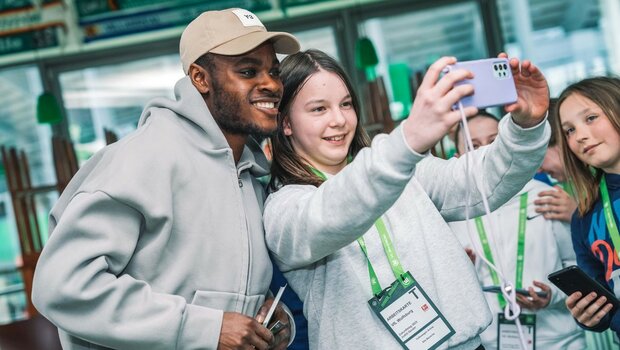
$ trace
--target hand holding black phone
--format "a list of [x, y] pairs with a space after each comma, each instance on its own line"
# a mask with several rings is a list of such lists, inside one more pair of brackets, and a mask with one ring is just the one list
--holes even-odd
[[548, 275], [549, 281], [555, 285], [567, 295], [569, 296], [576, 292], [581, 292], [583, 298], [594, 291], [597, 295], [597, 299], [602, 296], [606, 297], [608, 303], [612, 304], [612, 308], [610, 312], [615, 312], [620, 306], [620, 300], [610, 291], [605, 287], [589, 276], [577, 266], [573, 265], [552, 273]]

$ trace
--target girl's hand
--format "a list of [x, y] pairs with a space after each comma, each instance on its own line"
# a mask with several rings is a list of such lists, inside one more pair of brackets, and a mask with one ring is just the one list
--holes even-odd
[[582, 298], [582, 292], [575, 292], [566, 299], [566, 305], [574, 318], [580, 323], [587, 327], [593, 327], [599, 324], [601, 320], [612, 308], [612, 304], [604, 304], [607, 300], [606, 297], [602, 296], [595, 301], [597, 302], [591, 303], [596, 299], [597, 294], [593, 292]]
[[552, 294], [551, 288], [547, 285], [541, 282], [533, 281], [533, 284], [541, 289], [541, 291], [546, 293], [546, 297], [540, 297], [535, 291], [533, 287], [528, 287], [529, 296], [525, 296], [518, 294], [516, 295], [518, 304], [524, 308], [532, 310], [539, 310], [544, 308], [548, 306], [550, 302]]
[[[442, 71], [447, 65], [456, 63], [456, 57], [442, 57], [430, 66], [418, 90], [409, 116], [403, 127], [405, 138], [410, 147], [418, 153], [425, 153], [447, 134], [450, 129], [460, 120], [460, 111], [451, 109], [460, 99], [473, 93], [473, 86], [469, 84], [454, 86], [455, 82], [473, 78], [473, 73], [461, 69], [453, 70], [439, 78]], [[464, 112], [467, 117], [475, 116], [479, 110], [475, 107], [465, 107]]]
[[570, 223], [573, 214], [577, 208], [577, 204], [575, 200], [559, 186], [554, 186], [555, 190], [543, 191], [538, 194], [538, 198], [533, 202], [537, 206], [535, 210], [538, 213], [542, 213], [546, 219], [559, 220]]
[[[505, 110], [511, 114], [515, 123], [524, 128], [532, 127], [540, 123], [545, 116], [549, 106], [549, 91], [546, 79], [540, 70], [529, 60], [525, 60], [520, 63], [518, 59], [512, 57], [509, 62], [516, 87], [518, 98], [517, 102], [510, 105], [505, 106]], [[497, 57], [504, 58], [508, 58], [506, 53], [502, 53]]]

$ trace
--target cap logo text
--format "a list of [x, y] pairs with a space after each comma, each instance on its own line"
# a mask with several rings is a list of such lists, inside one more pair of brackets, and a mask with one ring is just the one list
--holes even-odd
[[264, 26], [257, 16], [250, 12], [246, 10], [242, 9], [238, 9], [232, 11], [239, 19], [244, 26], [260, 26], [264, 27]]

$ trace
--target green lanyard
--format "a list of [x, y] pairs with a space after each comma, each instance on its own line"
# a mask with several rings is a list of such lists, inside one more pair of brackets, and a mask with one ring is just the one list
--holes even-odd
[[[383, 221], [382, 218], [378, 218], [375, 223], [378, 232], [381, 239], [381, 242], [393, 273], [397, 280], [401, 280], [404, 278], [405, 272], [395, 251], [387, 230]], [[366, 258], [369, 272], [372, 291], [375, 296], [379, 296], [383, 290], [378, 280], [378, 278], [371, 264], [363, 237], [359, 237], [357, 241]]]
[[[398, 281], [404, 279], [405, 272], [395, 251], [390, 236], [381, 217], [375, 221], [375, 226], [379, 234], [384, 251], [387, 257], [394, 275]], [[370, 281], [373, 295], [378, 296], [381, 294], [383, 290], [378, 280], [378, 278], [369, 258], [366, 245], [363, 237], [359, 237], [357, 241], [366, 258], [370, 277]], [[326, 176], [317, 169], [310, 167], [310, 170], [316, 175], [322, 179], [327, 180]]]
[[[518, 229], [517, 256], [515, 288], [522, 288], [524, 258], [525, 234], [527, 215], [527, 201], [528, 195], [527, 192], [520, 195], [520, 203]], [[481, 217], [476, 217], [475, 222], [476, 226], [486, 259], [494, 265], [495, 265], [492, 253], [483, 223]], [[499, 277], [494, 269], [490, 269], [490, 272], [492, 280], [495, 285], [500, 285]], [[506, 304], [503, 294], [499, 293], [497, 296], [501, 308], [503, 309]]]
[[618, 253], [618, 249], [620, 246], [620, 234], [614, 217], [605, 177], [604, 174], [600, 182], [600, 189], [602, 197], [604, 213], [606, 224], [616, 252], [616, 255], [620, 256]]

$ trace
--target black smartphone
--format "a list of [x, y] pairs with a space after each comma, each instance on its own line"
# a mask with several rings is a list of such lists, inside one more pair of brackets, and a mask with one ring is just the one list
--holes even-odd
[[607, 299], [607, 303], [611, 303], [613, 307], [610, 313], [615, 312], [620, 306], [620, 300], [610, 291], [598, 282], [589, 276], [581, 269], [577, 265], [572, 265], [548, 275], [549, 281], [555, 285], [567, 295], [569, 296], [575, 292], [580, 291], [584, 297], [585, 296], [594, 291], [597, 295], [597, 299], [601, 296], [605, 296]]
[[[485, 286], [481, 288], [484, 292], [501, 293], [501, 287], [499, 286]], [[518, 294], [525, 296], [530, 296], [529, 291], [526, 289], [518, 288], [514, 291]], [[539, 297], [543, 298], [547, 297], [547, 293], [543, 291], [535, 291], [535, 292]]]

